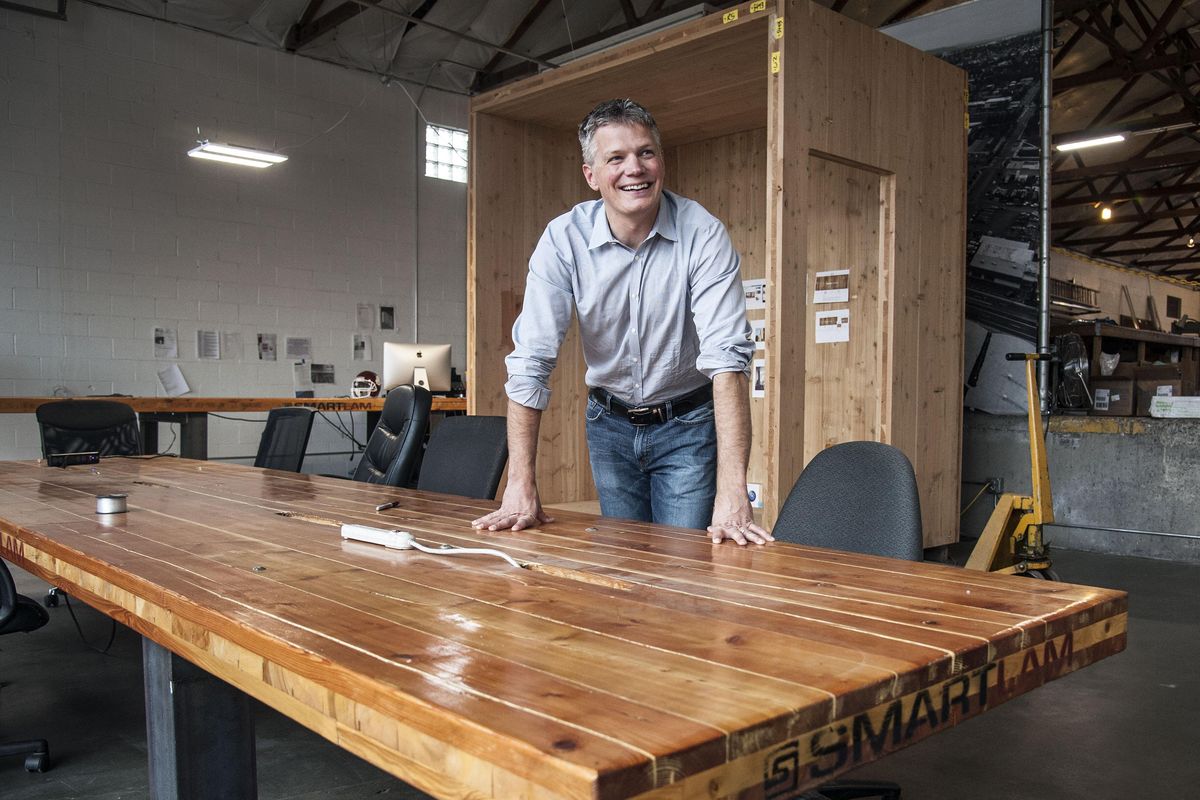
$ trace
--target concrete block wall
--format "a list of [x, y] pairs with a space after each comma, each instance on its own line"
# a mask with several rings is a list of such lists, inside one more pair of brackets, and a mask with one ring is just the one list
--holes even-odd
[[[452, 342], [456, 367], [465, 366], [466, 186], [424, 177], [424, 123], [403, 91], [358, 72], [87, 4], [71, 4], [67, 23], [0, 9], [0, 395], [106, 394], [163, 395], [156, 371], [177, 362], [196, 396], [291, 396], [293, 389], [291, 363], [284, 354], [286, 337], [310, 337], [314, 362], [334, 364], [337, 383], [318, 394], [345, 395], [355, 374], [366, 367], [381, 373], [383, 340]], [[187, 158], [198, 128], [203, 138], [279, 150], [291, 158], [284, 165], [258, 170]], [[220, 457], [252, 456], [262, 426], [212, 419], [209, 454]], [[0, 415], [0, 459], [36, 457], [40, 451], [36, 427], [30, 415]], [[412, 90], [426, 118], [436, 123], [466, 128], [466, 98], [444, 93]], [[197, 358], [196, 330], [241, 334], [241, 350], [210, 362]], [[319, 419], [309, 453], [346, 450], [347, 441]], [[153, 338], [156, 326], [177, 331], [179, 358], [155, 359]], [[260, 332], [277, 334], [279, 361], [258, 361], [255, 339]], [[372, 336], [372, 362], [352, 361], [352, 334]], [[357, 327], [358, 303], [376, 307], [374, 330]], [[378, 306], [395, 306], [395, 331], [378, 330]]]

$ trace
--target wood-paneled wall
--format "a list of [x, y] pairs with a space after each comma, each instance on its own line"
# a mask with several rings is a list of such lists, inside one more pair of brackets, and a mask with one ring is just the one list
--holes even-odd
[[[964, 244], [965, 240], [966, 80], [963, 71], [806, 0], [791, 0], [779, 9], [786, 22], [781, 55], [781, 137], [772, 144], [781, 149], [778, 202], [783, 203], [776, 291], [783, 309], [809, 306], [809, 313], [781, 319], [779, 335], [800, 342], [809, 355], [812, 319], [811, 294], [804, 277], [813, 271], [837, 267], [803, 262], [817, 254], [833, 256], [810, 238], [816, 235], [844, 241], [853, 269], [861, 271], [860, 281], [892, 289], [873, 304], [876, 320], [863, 332], [851, 318], [852, 346], [824, 356], [820, 368], [806, 359], [804, 370], [772, 369], [785, 379], [774, 388], [778, 399], [778, 476], [784, 487], [819, 448], [867, 432], [860, 421], [840, 414], [811, 420], [815, 405], [805, 393], [838, 379], [847, 398], [880, 399], [879, 438], [902, 449], [913, 463], [920, 487], [926, 546], [957, 541], [962, 409], [962, 337], [965, 295]], [[825, 201], [820, 197], [837, 179], [830, 161], [850, 166], [842, 180], [874, 173], [884, 176], [878, 192], [881, 213], [870, 214], [883, 228], [877, 236], [857, 230], [864, 218], [852, 210], [866, 201], [847, 196], [847, 214], [833, 226], [844, 231], [814, 231], [806, 216]], [[860, 363], [864, 345], [879, 347], [874, 364]], [[859, 249], [869, 237], [881, 245], [877, 259]], [[861, 342], [860, 332], [881, 337], [878, 343]], [[802, 379], [806, 391], [792, 389]]]
[[[513, 349], [511, 330], [522, 303], [529, 258], [548, 221], [593, 195], [582, 175], [578, 142], [573, 133], [483, 114], [472, 114], [470, 165], [468, 275], [468, 409], [471, 414], [505, 415], [507, 403], [504, 387], [507, 377], [504, 359]], [[585, 366], [577, 330], [573, 323], [561, 348], [558, 363], [551, 380], [552, 404], [542, 416], [538, 484], [544, 501], [593, 499], [595, 495], [588, 464], [583, 411], [586, 403]]]

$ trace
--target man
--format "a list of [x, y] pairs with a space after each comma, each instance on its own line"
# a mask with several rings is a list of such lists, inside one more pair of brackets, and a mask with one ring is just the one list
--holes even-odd
[[553, 520], [542, 510], [534, 476], [540, 416], [549, 401], [548, 381], [573, 312], [579, 317], [589, 388], [587, 434], [592, 470], [604, 515], [708, 530], [713, 542], [765, 543], [774, 537], [754, 523], [745, 485], [750, 436], [747, 368], [754, 350], [739, 274], [739, 259], [722, 224], [696, 203], [663, 190], [664, 166], [659, 132], [650, 113], [630, 99], [602, 102], [584, 119], [579, 131], [585, 180], [602, 199], [581, 204], [549, 223], [531, 258], [523, 309], [513, 328], [514, 351], [507, 359], [509, 478], [500, 509], [474, 521], [475, 528], [519, 530]]

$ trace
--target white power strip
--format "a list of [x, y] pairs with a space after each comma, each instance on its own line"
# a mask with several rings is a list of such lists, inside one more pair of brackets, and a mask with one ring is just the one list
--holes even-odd
[[412, 533], [405, 531], [384, 529], [344, 523], [341, 527], [341, 538], [380, 545], [392, 549], [416, 549], [427, 554], [438, 555], [491, 555], [501, 558], [516, 568], [523, 568], [521, 564], [504, 552], [493, 549], [448, 547], [432, 548], [417, 542]]
[[406, 531], [383, 529], [360, 525], [344, 524], [341, 527], [341, 535], [343, 539], [348, 539], [381, 545], [393, 549], [412, 549], [414, 544], [414, 538], [412, 534]]

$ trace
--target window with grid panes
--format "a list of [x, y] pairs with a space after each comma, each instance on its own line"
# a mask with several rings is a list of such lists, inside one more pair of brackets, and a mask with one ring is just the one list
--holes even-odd
[[468, 136], [466, 131], [437, 125], [426, 125], [426, 159], [425, 176], [466, 183], [467, 179], [467, 162]]

